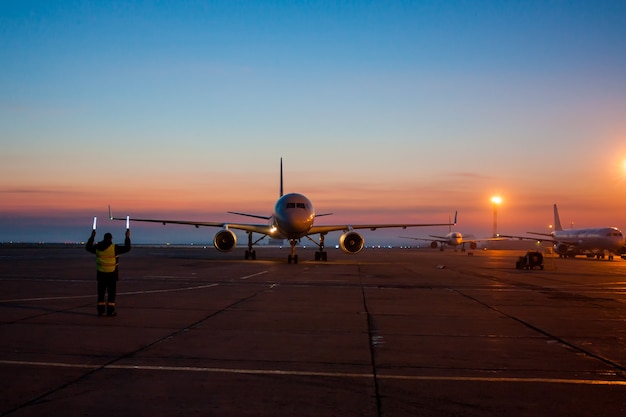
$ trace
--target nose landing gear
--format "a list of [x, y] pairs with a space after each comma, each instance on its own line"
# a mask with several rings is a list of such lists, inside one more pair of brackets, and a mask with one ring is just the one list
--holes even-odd
[[298, 263], [298, 256], [296, 253], [296, 248], [297, 240], [293, 239], [291, 241], [290, 239], [291, 252], [288, 256], [288, 263], [291, 264], [293, 260], [294, 265]]

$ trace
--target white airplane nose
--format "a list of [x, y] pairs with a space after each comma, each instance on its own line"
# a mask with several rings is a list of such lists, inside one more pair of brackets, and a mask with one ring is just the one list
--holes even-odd
[[289, 213], [281, 220], [280, 225], [281, 229], [293, 234], [307, 233], [312, 225], [312, 218], [309, 214], [304, 212], [300, 213], [295, 212], [293, 213]]

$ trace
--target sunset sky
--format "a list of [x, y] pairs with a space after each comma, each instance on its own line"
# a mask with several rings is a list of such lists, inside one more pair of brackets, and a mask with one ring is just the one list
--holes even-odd
[[[318, 223], [443, 222], [459, 210], [458, 231], [486, 237], [492, 233], [493, 213], [491, 197], [497, 193], [504, 200], [498, 209], [498, 230], [504, 234], [546, 230], [552, 222], [552, 204], [558, 203], [562, 223], [579, 227], [612, 225], [626, 230], [626, 1], [371, 1], [367, 2], [295, 1], [22, 1], [0, 2], [0, 241], [70, 242], [88, 239], [93, 216], [99, 216], [99, 231], [114, 231], [121, 240], [124, 224], [106, 220], [109, 203], [117, 215], [206, 221], [247, 220], [225, 213], [229, 210], [269, 215], [279, 192], [279, 160], [284, 159], [285, 192], [302, 192], [312, 200], [318, 213], [334, 212]], [[133, 224], [134, 242], [211, 242], [216, 229]], [[380, 231], [380, 238], [448, 232], [441, 228]]]

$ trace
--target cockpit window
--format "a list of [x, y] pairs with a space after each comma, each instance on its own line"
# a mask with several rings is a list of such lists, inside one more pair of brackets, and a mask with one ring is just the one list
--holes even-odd
[[306, 207], [305, 203], [299, 203], [301, 202], [296, 203], [292, 202], [288, 202], [287, 204], [286, 202], [286, 208], [301, 208], [305, 209]]

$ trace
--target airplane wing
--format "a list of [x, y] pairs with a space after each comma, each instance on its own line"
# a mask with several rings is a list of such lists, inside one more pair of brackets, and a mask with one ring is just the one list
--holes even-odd
[[530, 234], [536, 234], [542, 236], [548, 236], [545, 238], [537, 237], [525, 236], [505, 235], [499, 234], [500, 237], [507, 238], [522, 240], [532, 240], [542, 242], [556, 242], [552, 235], [543, 233], [533, 232], [527, 232]]
[[425, 241], [433, 241], [447, 243], [448, 241], [449, 240], [444, 237], [443, 237], [431, 235], [432, 236], [427, 238], [421, 237], [420, 237], [398, 236], [401, 238], [416, 240]]
[[[268, 224], [257, 224], [226, 222], [212, 222], [198, 221], [176, 220], [154, 219], [128, 218], [135, 222], [143, 222], [160, 223], [164, 225], [169, 224], [191, 225], [197, 227], [215, 227], [226, 228], [258, 233], [267, 235], [271, 235], [271, 226]], [[424, 223], [402, 224], [393, 224], [389, 223], [383, 224], [361, 224], [349, 225], [351, 224], [313, 226], [306, 235], [324, 234], [335, 231], [347, 231], [361, 229], [366, 229], [375, 230], [381, 228], [401, 228], [405, 229], [409, 227], [448, 226], [452, 226], [456, 225], [456, 213], [454, 223]], [[228, 213], [269, 220], [270, 216], [264, 216], [235, 212]], [[112, 220], [126, 220], [126, 218], [114, 217], [109, 206], [109, 218]], [[322, 216], [333, 214], [328, 213]]]
[[[442, 236], [431, 235], [427, 238], [421, 237], [416, 237], [400, 236], [400, 238], [427, 241], [431, 241], [442, 242], [446, 243], [450, 240]], [[497, 241], [508, 240], [508, 237], [501, 236], [503, 237], [478, 238], [468, 238], [470, 239], [462, 238], [461, 243], [471, 243], [487, 241]]]
[[[160, 223], [164, 225], [169, 224], [191, 225], [197, 227], [215, 227], [235, 229], [269, 235], [271, 227], [267, 224], [252, 224], [244, 223], [222, 222], [189, 221], [185, 220], [150, 219], [132, 218], [129, 219], [134, 222], [143, 222]], [[360, 229], [366, 229], [375, 230], [381, 228], [399, 228], [437, 226], [449, 226], [455, 224], [449, 223], [433, 223], [429, 224], [383, 224], [351, 225], [346, 224], [338, 225], [327, 225], [313, 226], [307, 235], [324, 234], [335, 231], [346, 231]], [[111, 220], [127, 220], [125, 218], [109, 216]], [[262, 216], [248, 215], [251, 217], [260, 217]]]
[[[263, 234], [270, 235], [270, 226], [266, 224], [233, 223], [229, 222], [213, 222], [197, 221], [177, 220], [155, 219], [148, 219], [134, 218], [130, 217], [129, 220], [136, 222], [141, 222], [160, 223], [164, 225], [169, 224], [191, 225], [197, 228], [201, 227], [214, 227], [234, 229]], [[112, 220], [126, 220], [126, 218], [115, 217], [111, 215], [110, 207], [109, 209], [109, 218]], [[270, 219], [268, 217], [252, 215], [247, 215], [251, 217], [264, 218]]]
[[546, 236], [551, 238], [530, 238], [538, 241], [545, 242], [549, 242], [569, 245], [572, 246], [579, 246], [581, 243], [579, 238], [572, 238], [560, 237], [556, 240], [552, 234], [541, 233], [539, 232], [527, 232], [527, 233], [540, 236]]
[[419, 223], [395, 224], [391, 223], [375, 224], [357, 224], [327, 225], [323, 225], [313, 226], [307, 235], [324, 234], [335, 231], [346, 231], [362, 229], [368, 229], [373, 231], [378, 229], [387, 228], [400, 228], [405, 229], [411, 227], [447, 226], [452, 226], [456, 225], [456, 215], [454, 223]]
[[509, 237], [501, 235], [497, 237], [481, 238], [472, 238], [468, 239], [464, 238], [462, 239], [461, 243], [470, 243], [474, 242], [493, 241], [497, 241], [508, 240]]
[[548, 233], [534, 232], [528, 232], [526, 233], [540, 236], [544, 236], [553, 237], [553, 235]]
[[454, 222], [442, 223], [419, 223], [395, 224], [391, 223], [375, 224], [354, 224], [332, 225], [323, 225], [313, 226], [307, 235], [324, 234], [335, 231], [348, 231], [362, 229], [368, 229], [373, 231], [382, 228], [400, 228], [405, 229], [409, 227], [418, 227], [441, 226], [455, 226], [457, 221], [457, 213], [455, 212]]
[[545, 237], [518, 236], [504, 235], [499, 235], [504, 237], [522, 240], [531, 240], [539, 242], [548, 242], [554, 244], [563, 244], [567, 246], [573, 247], [577, 247], [581, 245], [580, 239], [574, 238], [570, 239], [566, 238], [562, 238], [556, 239], [550, 234], [543, 233], [537, 232], [527, 232], [527, 233]]

